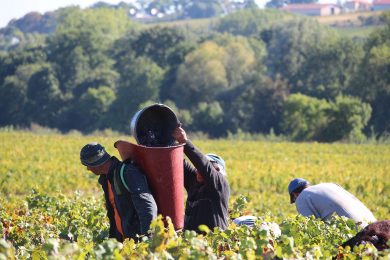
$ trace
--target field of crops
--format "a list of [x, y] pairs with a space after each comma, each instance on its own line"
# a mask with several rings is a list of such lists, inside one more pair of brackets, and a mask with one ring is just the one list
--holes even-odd
[[[191, 232], [177, 233], [170, 227], [164, 229], [162, 219], [156, 220], [151, 227], [152, 233], [150, 238], [136, 244], [130, 240], [122, 244], [108, 238], [108, 222], [105, 216], [102, 194], [97, 183], [97, 177], [87, 171], [79, 162], [79, 151], [84, 144], [93, 141], [100, 141], [111, 154], [119, 156], [112, 144], [119, 139], [131, 140], [129, 136], [113, 137], [47, 134], [39, 134], [11, 131], [0, 131], [0, 216], [1, 220], [0, 259], [25, 258], [43, 259], [48, 258], [109, 258], [118, 259], [122, 257], [151, 258], [213, 258], [252, 259], [261, 257], [304, 258], [328, 258], [334, 256], [353, 258], [366, 256], [370, 258], [383, 254], [389, 256], [390, 251], [379, 253], [370, 245], [363, 246], [352, 252], [337, 246], [357, 232], [352, 222], [341, 218], [334, 218], [329, 225], [318, 220], [296, 216], [295, 205], [290, 205], [287, 190], [288, 182], [295, 177], [304, 177], [313, 183], [326, 182], [336, 182], [355, 195], [367, 205], [378, 219], [390, 219], [390, 194], [390, 145], [376, 145], [250, 142], [225, 140], [212, 140], [193, 141], [202, 151], [220, 154], [226, 161], [229, 181], [232, 192], [230, 201], [232, 217], [245, 214], [257, 215], [259, 219], [254, 228], [230, 226], [226, 231], [209, 232], [205, 237]], [[282, 235], [263, 227], [277, 222]]]

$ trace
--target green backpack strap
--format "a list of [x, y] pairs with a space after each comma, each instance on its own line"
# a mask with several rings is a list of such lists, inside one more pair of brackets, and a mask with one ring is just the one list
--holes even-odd
[[120, 171], [120, 176], [122, 183], [126, 189], [126, 190], [130, 192], [130, 190], [128, 186], [125, 181], [124, 176], [124, 172], [125, 164], [123, 163], [121, 168]]
[[127, 192], [125, 191], [129, 191], [129, 189], [126, 183], [125, 183], [123, 174], [124, 174], [125, 165], [124, 162], [121, 166], [120, 171], [117, 170], [119, 169], [115, 169], [114, 174], [113, 180], [113, 184], [116, 194], [121, 195], [125, 193]]

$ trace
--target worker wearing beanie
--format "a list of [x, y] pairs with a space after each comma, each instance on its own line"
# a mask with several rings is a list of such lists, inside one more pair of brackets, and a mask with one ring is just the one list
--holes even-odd
[[151, 221], [157, 216], [157, 207], [154, 199], [150, 191], [145, 175], [130, 161], [124, 163], [120, 161], [115, 157], [108, 154], [102, 145], [95, 142], [87, 144], [80, 150], [80, 157], [81, 163], [90, 171], [99, 176], [99, 182], [103, 189], [106, 202], [107, 215], [110, 221], [109, 238], [115, 238], [121, 242], [126, 238], [132, 238], [137, 241], [139, 235], [145, 235], [149, 229]]

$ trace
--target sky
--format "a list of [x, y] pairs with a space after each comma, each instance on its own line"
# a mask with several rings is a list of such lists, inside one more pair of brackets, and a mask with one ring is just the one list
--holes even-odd
[[[8, 22], [14, 18], [20, 18], [29, 12], [36, 11], [42, 14], [48, 11], [53, 11], [61, 7], [73, 5], [77, 5], [83, 8], [90, 6], [100, 0], [0, 0], [0, 28], [5, 27], [8, 23]], [[131, 0], [103, 0], [104, 2], [113, 4], [117, 4], [122, 1], [125, 2], [131, 2]], [[255, 0], [260, 6], [264, 6], [264, 3], [269, 0]]]

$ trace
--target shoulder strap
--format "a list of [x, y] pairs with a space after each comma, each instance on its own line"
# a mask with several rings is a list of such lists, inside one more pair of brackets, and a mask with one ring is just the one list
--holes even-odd
[[130, 192], [130, 190], [125, 180], [124, 179], [124, 172], [125, 164], [123, 163], [121, 168], [120, 171], [120, 176], [122, 183], [126, 189], [126, 190]]
[[119, 168], [115, 169], [113, 179], [113, 184], [116, 194], [121, 195], [127, 191], [129, 191], [129, 189], [126, 183], [125, 183], [123, 175], [125, 167], [125, 163], [122, 163], [121, 167], [119, 172], [118, 173], [118, 169]]

